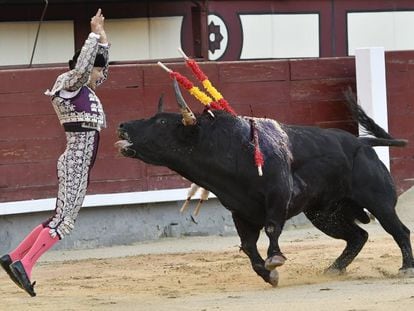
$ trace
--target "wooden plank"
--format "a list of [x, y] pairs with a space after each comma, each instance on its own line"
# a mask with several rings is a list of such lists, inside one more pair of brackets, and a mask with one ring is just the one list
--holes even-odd
[[414, 181], [412, 180], [414, 177], [412, 172], [414, 171], [414, 159], [408, 156], [407, 157], [397, 158], [391, 158], [391, 171], [394, 178], [400, 190], [405, 190], [414, 185]]
[[232, 107], [246, 106], [249, 112], [248, 115], [250, 115], [250, 105], [255, 113], [263, 113], [255, 108], [255, 105], [260, 103], [264, 104], [275, 105], [289, 102], [289, 83], [286, 81], [266, 81], [260, 82], [254, 81], [256, 82], [242, 82], [237, 84], [231, 83], [226, 83], [221, 85], [221, 92]]
[[50, 160], [57, 159], [60, 154], [65, 150], [65, 139], [60, 139], [35, 139], [31, 138], [19, 140], [3, 141], [0, 140], [0, 162], [2, 165], [7, 164], [14, 164], [36, 162], [43, 160]]
[[322, 128], [335, 128], [344, 130], [351, 133], [355, 135], [357, 134], [357, 128], [354, 122], [352, 121], [341, 120], [339, 121], [331, 121], [317, 122], [315, 125]]
[[147, 180], [148, 182], [148, 190], [161, 190], [165, 189], [184, 188], [189, 187], [191, 183], [189, 181], [182, 177], [178, 175], [169, 175], [167, 176], [149, 176]]
[[410, 86], [413, 84], [410, 84], [414, 81], [413, 72], [405, 71], [407, 72], [402, 72], [394, 73], [388, 72], [386, 76], [387, 84], [387, 92], [388, 94], [392, 94], [394, 96], [400, 95], [408, 97], [411, 93], [411, 96], [414, 92]]
[[[171, 85], [171, 80], [169, 74], [157, 65], [146, 65], [142, 66], [143, 73], [144, 79], [144, 87], [163, 84], [164, 85]], [[170, 63], [166, 62], [163, 64], [172, 70], [180, 73], [190, 78], [190, 73], [183, 62], [181, 63]]]
[[0, 165], [0, 188], [10, 188], [14, 189], [18, 188], [34, 186], [51, 185], [56, 184], [56, 160], [51, 159], [42, 161], [34, 162]]
[[298, 80], [331, 79], [340, 78], [355, 78], [355, 61], [354, 57], [345, 57], [341, 58], [326, 58], [308, 59], [290, 60], [290, 77], [291, 81]]
[[[409, 157], [414, 154], [414, 135], [409, 136], [411, 137], [402, 137], [401, 138], [408, 139], [409, 142], [408, 142], [407, 146], [406, 146], [402, 148], [390, 148], [390, 158], [400, 158]], [[394, 135], [394, 137], [400, 138], [400, 137]], [[413, 177], [414, 179], [414, 175], [413, 173]]]
[[62, 137], [63, 130], [56, 116], [52, 115], [35, 115], [33, 116], [26, 116], [4, 117], [0, 118], [0, 140], [8, 141], [26, 139], [30, 137], [47, 139]]
[[309, 101], [334, 100], [343, 100], [344, 98], [343, 92], [349, 87], [355, 90], [355, 78], [343, 78], [339, 79], [331, 79], [309, 80], [300, 80], [291, 82], [291, 101]]
[[[411, 117], [411, 121], [414, 116], [414, 104], [411, 102], [409, 100], [406, 96], [399, 96], [397, 95], [392, 97], [394, 98], [388, 102], [388, 108], [392, 110], [389, 111], [389, 118], [393, 118], [392, 122], [393, 121], [397, 122], [400, 117], [401, 121], [408, 124]], [[399, 125], [398, 123], [395, 125]], [[401, 100], [398, 99], [401, 98]]]
[[[389, 115], [389, 121], [390, 123], [396, 125], [391, 127], [390, 128], [390, 133], [391, 133], [396, 137], [403, 137], [410, 138], [414, 137], [414, 132], [413, 123], [414, 117], [413, 113], [408, 114], [404, 115], [400, 114], [396, 114], [392, 113], [394, 114]], [[393, 109], [395, 109], [394, 106]]]
[[87, 194], [97, 194], [114, 193], [129, 192], [144, 191], [148, 191], [147, 180], [146, 178], [140, 178], [142, 179], [136, 178], [138, 179], [128, 179], [111, 181], [103, 180], [97, 180], [99, 181], [92, 180], [89, 185]]
[[410, 70], [411, 70], [414, 65], [412, 61], [412, 51], [386, 51], [385, 54], [386, 69], [388, 73], [397, 73], [401, 74], [402, 72], [406, 72]]
[[132, 112], [140, 112], [144, 108], [143, 94], [144, 94], [143, 90], [140, 86], [139, 88], [128, 88], [106, 89], [98, 89], [97, 93], [102, 103], [105, 112], [110, 120], [112, 114]]
[[320, 101], [310, 102], [312, 110], [312, 118], [315, 123], [320, 122], [328, 121], [333, 121], [352, 120], [352, 116], [351, 113], [347, 107], [347, 104], [342, 101], [335, 101], [326, 100]]
[[33, 186], [22, 188], [12, 188], [0, 189], [0, 202], [2, 202], [28, 200], [36, 199], [51, 198], [55, 197], [57, 193], [57, 185], [42, 185], [40, 186]]
[[244, 62], [224, 62], [219, 64], [219, 77], [221, 83], [230, 83], [251, 82], [278, 81], [284, 81], [289, 80], [289, 62], [286, 60], [281, 60], [277, 61], [266, 61]]
[[282, 121], [289, 124], [304, 125], [314, 125], [314, 120], [312, 116], [312, 108], [310, 103], [308, 102], [291, 102], [290, 104], [286, 106], [286, 120]]
[[136, 64], [132, 65], [109, 65], [108, 77], [106, 81], [98, 88], [98, 90], [103, 89], [132, 88], [142, 88], [143, 84], [143, 71], [141, 66]]
[[55, 113], [49, 97], [40, 92], [36, 91], [31, 92], [13, 93], [0, 94], [0, 117], [5, 117], [39, 115], [54, 115]]
[[90, 176], [91, 180], [96, 181], [102, 181], [104, 180], [111, 181], [133, 179], [139, 179], [145, 177], [145, 171], [144, 164], [141, 162], [133, 159], [123, 158], [115, 158], [103, 157], [102, 156], [96, 160], [95, 165], [92, 170]]
[[[174, 172], [168, 168], [159, 166], [151, 165], [146, 165], [146, 170], [147, 176], [163, 176], [176, 175], [178, 174]], [[138, 159], [137, 161], [139, 161]]]
[[58, 75], [64, 72], [66, 70], [61, 67], [59, 68], [47, 68], [25, 69], [0, 70], [0, 94], [28, 92], [36, 92], [43, 93], [47, 89], [52, 87]]

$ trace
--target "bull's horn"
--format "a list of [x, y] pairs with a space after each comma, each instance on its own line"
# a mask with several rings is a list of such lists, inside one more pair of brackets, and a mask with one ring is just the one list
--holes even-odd
[[164, 97], [164, 93], [162, 93], [159, 99], [158, 106], [158, 113], [162, 113], [163, 112], [164, 100], [163, 101]]
[[180, 108], [183, 118], [182, 122], [185, 126], [189, 125], [193, 125], [196, 123], [196, 119], [190, 108], [189, 108], [184, 99], [180, 90], [178, 83], [176, 79], [173, 79], [173, 84], [177, 102]]

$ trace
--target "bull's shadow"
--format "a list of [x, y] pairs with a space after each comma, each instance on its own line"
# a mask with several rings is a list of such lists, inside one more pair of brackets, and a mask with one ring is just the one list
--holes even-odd
[[[406, 141], [395, 139], [368, 117], [352, 96], [348, 96], [347, 100], [355, 118], [372, 137], [359, 138], [343, 130], [281, 124], [271, 119], [253, 118], [264, 162], [263, 176], [259, 176], [253, 161], [255, 146], [252, 139], [252, 119], [233, 115], [224, 111], [214, 110], [213, 115], [206, 112], [195, 116], [184, 102], [177, 84], [174, 79], [176, 97], [182, 113], [170, 113], [159, 111], [152, 118], [125, 122], [119, 126], [119, 135], [121, 139], [117, 144], [123, 155], [139, 159], [147, 163], [167, 167], [200, 186], [215, 194], [225, 208], [231, 211], [236, 228], [241, 240], [241, 248], [249, 256], [253, 269], [266, 281], [276, 287], [278, 280], [277, 267], [283, 265], [286, 259], [280, 249], [278, 240], [286, 220], [302, 212], [320, 230], [333, 238], [346, 240], [346, 246], [341, 255], [328, 267], [326, 271], [342, 273], [358, 254], [368, 239], [368, 233], [356, 224], [356, 220], [367, 224], [370, 220], [365, 210], [369, 211], [398, 244], [402, 254], [401, 274], [414, 276], [414, 265], [409, 230], [399, 219], [395, 210], [397, 195], [391, 175], [375, 153], [373, 146], [405, 146]], [[260, 256], [256, 244], [263, 227], [269, 239], [266, 261]]]

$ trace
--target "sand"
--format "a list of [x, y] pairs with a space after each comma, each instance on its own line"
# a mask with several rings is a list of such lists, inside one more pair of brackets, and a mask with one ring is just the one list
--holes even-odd
[[[351, 265], [345, 275], [327, 276], [322, 272], [343, 250], [344, 242], [329, 238], [312, 227], [284, 231], [281, 240], [281, 247], [288, 259], [284, 266], [279, 268], [280, 279], [278, 288], [272, 287], [255, 274], [246, 255], [239, 251], [239, 240], [237, 236], [226, 236], [167, 238], [152, 242], [138, 243], [133, 245], [87, 250], [51, 251], [44, 256], [33, 272], [33, 278], [36, 282], [37, 297], [31, 298], [9, 280], [6, 274], [0, 271], [0, 310], [196, 310], [200, 311], [221, 310], [237, 311], [244, 310], [336, 310], [414, 310], [414, 278], [401, 278], [398, 273], [401, 262], [401, 254], [393, 239], [375, 223], [363, 227], [371, 234], [367, 244]], [[266, 252], [267, 240], [263, 233], [258, 245], [262, 254]]]

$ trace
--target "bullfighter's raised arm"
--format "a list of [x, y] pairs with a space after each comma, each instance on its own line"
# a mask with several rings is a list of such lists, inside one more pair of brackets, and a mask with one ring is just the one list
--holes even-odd
[[[57, 92], [63, 90], [71, 92], [75, 92], [80, 89], [83, 85], [87, 84], [91, 74], [92, 68], [97, 65], [103, 68], [103, 78], [95, 82], [97, 86], [101, 84], [106, 80], [108, 73], [108, 60], [109, 62], [108, 51], [110, 46], [107, 39], [105, 32], [92, 27], [91, 31], [81, 49], [77, 51], [69, 62], [69, 66], [70, 70], [60, 75], [57, 79], [51, 91], [47, 90], [45, 94], [51, 96], [56, 95]], [[99, 65], [95, 63], [99, 61]]]

